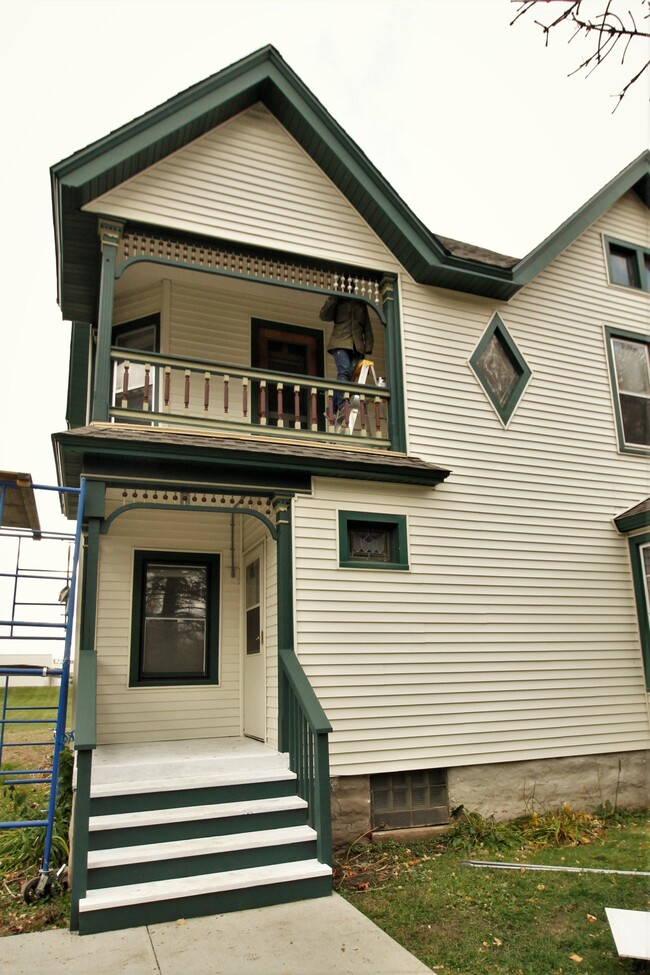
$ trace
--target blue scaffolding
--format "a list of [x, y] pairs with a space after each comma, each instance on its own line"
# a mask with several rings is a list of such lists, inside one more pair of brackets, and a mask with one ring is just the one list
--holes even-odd
[[[16, 539], [15, 572], [0, 572], [0, 578], [13, 579], [13, 597], [11, 601], [11, 619], [0, 619], [0, 648], [8, 641], [47, 642], [63, 650], [60, 666], [40, 666], [29, 662], [29, 656], [24, 653], [25, 665], [12, 662], [0, 668], [0, 785], [49, 785], [46, 818], [25, 821], [0, 821], [0, 829], [44, 827], [45, 831], [44, 852], [38, 876], [23, 886], [23, 898], [28, 902], [50, 893], [52, 877], [50, 862], [61, 753], [70, 737], [66, 730], [66, 724], [77, 575], [82, 533], [85, 492], [85, 481], [76, 489], [33, 484], [29, 475], [0, 472], [0, 536]], [[75, 533], [49, 532], [40, 529], [34, 491], [56, 492], [61, 496], [75, 495], [78, 509]], [[24, 538], [38, 541], [53, 540], [68, 542], [68, 558], [65, 570], [34, 570], [21, 566], [21, 545]], [[57, 600], [64, 611], [64, 621], [58, 622], [17, 618], [25, 606], [33, 610], [54, 605], [50, 602], [28, 602], [20, 599], [19, 585], [26, 579], [40, 587], [49, 582], [63, 583]], [[51, 678], [59, 681], [58, 702], [54, 705], [20, 707], [11, 704], [10, 681], [25, 678]], [[53, 746], [52, 767], [32, 769], [3, 769], [3, 749], [34, 746]], [[54, 725], [53, 741], [11, 742], [5, 733], [10, 726], [34, 725], [39, 738], [47, 726]], [[34, 713], [35, 717], [15, 717], [15, 712]]]

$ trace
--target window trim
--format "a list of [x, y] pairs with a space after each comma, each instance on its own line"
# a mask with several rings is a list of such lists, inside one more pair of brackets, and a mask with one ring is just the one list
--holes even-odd
[[650, 594], [647, 589], [643, 561], [643, 549], [650, 547], [650, 530], [628, 539], [630, 554], [634, 593], [635, 597], [639, 629], [642, 657], [645, 674], [646, 689], [650, 692]]
[[[479, 342], [469, 360], [469, 365], [486, 395], [496, 412], [504, 427], [507, 426], [521, 400], [525, 389], [532, 375], [532, 371], [527, 364], [499, 314], [495, 313], [492, 317]], [[506, 403], [502, 405], [494, 393], [490, 383], [481, 366], [480, 359], [485, 349], [492, 338], [497, 333], [514, 365], [520, 370], [520, 375], [514, 385]]]
[[[604, 242], [608, 279], [610, 286], [623, 288], [628, 291], [649, 293], [650, 289], [645, 261], [650, 259], [650, 250], [643, 246], [604, 235]], [[637, 279], [639, 283], [625, 284], [615, 281], [613, 275], [611, 247], [612, 245], [616, 248], [627, 251], [633, 256], [635, 260]]]
[[606, 349], [610, 384], [619, 452], [647, 456], [650, 452], [650, 447], [636, 444], [628, 444], [625, 437], [616, 370], [615, 357], [613, 347], [613, 339], [618, 338], [644, 344], [650, 351], [650, 339], [640, 333], [636, 333], [610, 326], [604, 326]]
[[[339, 564], [340, 568], [395, 570], [409, 570], [407, 519], [405, 515], [397, 515], [381, 514], [374, 512], [339, 510], [338, 515], [339, 547]], [[389, 562], [379, 561], [370, 559], [361, 561], [350, 556], [348, 534], [350, 527], [355, 523], [369, 526], [376, 524], [390, 526], [393, 530], [393, 539], [395, 559]]]
[[[133, 553], [132, 602], [129, 680], [129, 687], [145, 688], [150, 687], [172, 687], [218, 685], [219, 665], [219, 648], [221, 585], [219, 554], [136, 549]], [[141, 668], [144, 618], [144, 592], [146, 565], [151, 562], [174, 564], [182, 563], [207, 567], [208, 573], [208, 606], [206, 631], [207, 641], [207, 675], [203, 677], [175, 675], [169, 678], [148, 678], [142, 676]]]

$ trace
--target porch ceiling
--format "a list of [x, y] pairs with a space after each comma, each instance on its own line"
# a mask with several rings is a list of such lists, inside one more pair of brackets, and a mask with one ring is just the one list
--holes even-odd
[[52, 435], [61, 483], [74, 484], [89, 463], [97, 465], [94, 469], [117, 474], [132, 470], [158, 479], [175, 475], [190, 479], [210, 478], [221, 483], [246, 483], [286, 490], [309, 489], [311, 475], [405, 483], [431, 487], [443, 481], [451, 471], [415, 457], [390, 451], [304, 443], [292, 440], [248, 436], [242, 437], [184, 432], [134, 425], [94, 424]]

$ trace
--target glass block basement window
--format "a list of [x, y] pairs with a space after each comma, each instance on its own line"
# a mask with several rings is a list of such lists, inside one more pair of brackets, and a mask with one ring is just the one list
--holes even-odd
[[401, 828], [431, 825], [446, 825], [449, 819], [446, 769], [379, 774], [370, 777], [372, 827]]

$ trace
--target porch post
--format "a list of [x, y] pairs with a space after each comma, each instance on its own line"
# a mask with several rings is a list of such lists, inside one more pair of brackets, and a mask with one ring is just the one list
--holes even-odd
[[119, 221], [99, 220], [99, 232], [101, 244], [101, 261], [99, 302], [97, 326], [97, 343], [95, 355], [95, 372], [91, 420], [100, 422], [108, 420], [108, 414], [110, 394], [110, 350], [111, 346], [117, 248], [122, 236], [124, 224]]
[[384, 313], [386, 320], [385, 337], [388, 378], [391, 396], [389, 403], [389, 430], [392, 449], [399, 451], [406, 451], [406, 439], [404, 397], [404, 378], [400, 320], [398, 300], [397, 279], [391, 276], [387, 276], [382, 279], [381, 286]]
[[[276, 513], [277, 541], [277, 607], [278, 653], [294, 650], [293, 585], [292, 544], [292, 518], [291, 499], [287, 497], [276, 497], [273, 502]], [[280, 676], [278, 689], [279, 751], [289, 751], [289, 717], [287, 710], [284, 678]]]
[[95, 640], [99, 563], [100, 525], [104, 513], [105, 483], [92, 481], [87, 484], [85, 509], [88, 522], [88, 529], [84, 547], [83, 578], [80, 624], [80, 644], [76, 670], [75, 718], [76, 786], [74, 797], [71, 860], [71, 909], [70, 930], [79, 930], [79, 902], [87, 892], [87, 864], [89, 844], [90, 794], [91, 783], [92, 752], [96, 745], [96, 661]]

